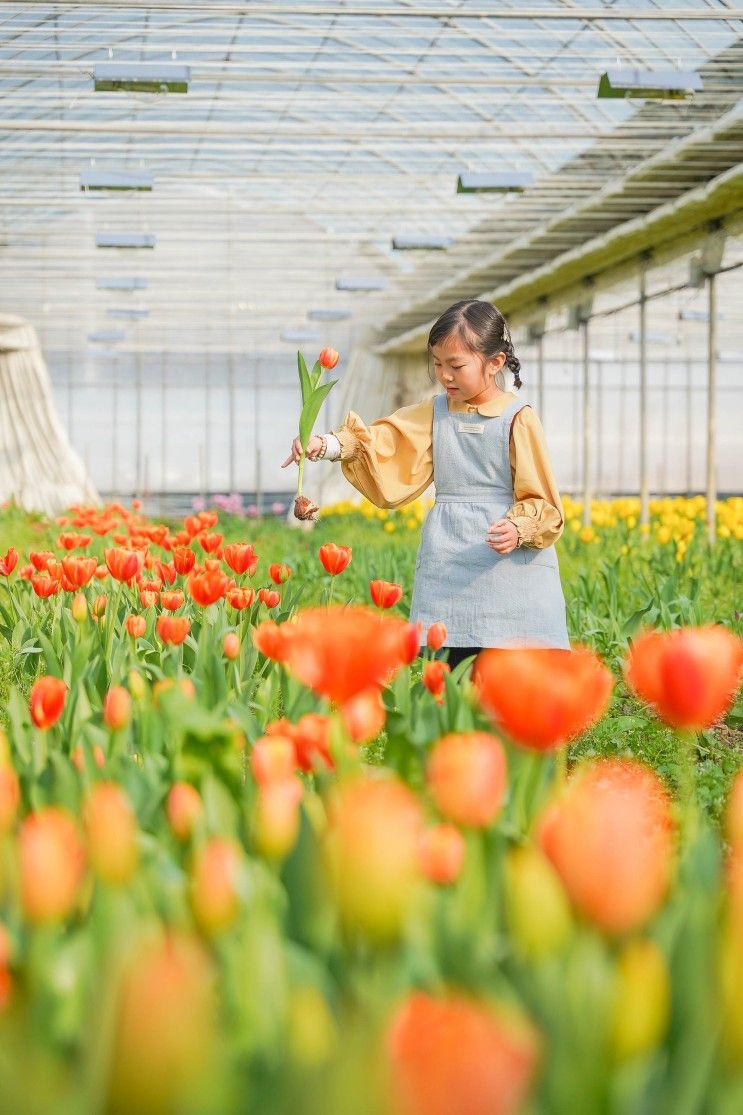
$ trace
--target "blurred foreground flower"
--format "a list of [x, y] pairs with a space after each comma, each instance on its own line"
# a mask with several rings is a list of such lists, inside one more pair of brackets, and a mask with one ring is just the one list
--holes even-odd
[[33, 722], [39, 729], [48, 729], [58, 720], [63, 711], [67, 693], [67, 685], [62, 679], [49, 675], [44, 675], [36, 680], [31, 689], [29, 700], [30, 715]]

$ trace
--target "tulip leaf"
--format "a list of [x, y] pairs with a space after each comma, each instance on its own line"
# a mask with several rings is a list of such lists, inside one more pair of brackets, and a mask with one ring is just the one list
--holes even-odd
[[302, 354], [298, 351], [297, 356], [302, 400], [303, 408], [312, 394], [313, 386]]
[[306, 449], [311, 436], [313, 427], [326, 396], [338, 380], [334, 380], [319, 387], [314, 391], [308, 402], [304, 405], [300, 416], [299, 429], [302, 448]]
[[311, 373], [310, 374], [310, 378], [313, 390], [317, 388], [323, 373], [323, 367], [318, 359], [314, 365]]

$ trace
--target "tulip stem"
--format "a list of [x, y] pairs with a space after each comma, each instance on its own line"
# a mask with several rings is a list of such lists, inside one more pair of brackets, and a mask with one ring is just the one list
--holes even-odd
[[678, 774], [679, 794], [682, 811], [682, 827], [688, 844], [693, 843], [698, 831], [698, 806], [696, 782], [696, 758], [695, 754], [697, 738], [696, 733], [691, 730], [677, 730], [677, 736], [680, 750], [678, 766]]
[[298, 467], [297, 497], [301, 497], [302, 493], [303, 474], [305, 459], [305, 454], [303, 449], [299, 457]]

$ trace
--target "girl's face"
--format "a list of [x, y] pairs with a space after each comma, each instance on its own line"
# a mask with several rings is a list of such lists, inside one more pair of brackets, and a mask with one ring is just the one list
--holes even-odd
[[451, 334], [436, 345], [431, 346], [434, 368], [438, 382], [445, 388], [447, 395], [461, 401], [480, 401], [480, 395], [488, 396], [495, 386], [493, 377], [503, 365], [506, 358], [505, 353], [500, 353], [492, 360], [486, 362], [481, 355], [468, 349], [460, 338], [455, 334]]

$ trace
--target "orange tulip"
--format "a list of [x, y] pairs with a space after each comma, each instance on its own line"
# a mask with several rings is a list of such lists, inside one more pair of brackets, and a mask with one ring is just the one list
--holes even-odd
[[335, 765], [330, 749], [330, 724], [327, 717], [317, 713], [307, 713], [301, 717], [292, 730], [291, 737], [294, 741], [297, 765], [305, 772], [324, 768], [333, 769]]
[[54, 561], [54, 554], [50, 551], [31, 551], [29, 554], [29, 560], [36, 570], [41, 572], [47, 569], [50, 562]]
[[28, 815], [22, 823], [18, 837], [21, 898], [24, 915], [32, 924], [42, 924], [62, 920], [70, 913], [76, 901], [84, 870], [84, 850], [72, 817], [63, 809], [51, 806]]
[[369, 585], [370, 595], [373, 602], [376, 606], [385, 609], [389, 609], [399, 602], [403, 593], [402, 585], [382, 580], [372, 580]]
[[330, 542], [319, 547], [318, 554], [321, 562], [325, 569], [331, 576], [335, 576], [342, 572], [348, 565], [352, 558], [352, 549], [350, 546], [338, 545]]
[[203, 607], [207, 607], [223, 597], [228, 585], [228, 579], [225, 574], [218, 570], [208, 570], [200, 574], [193, 570], [188, 580], [188, 591], [196, 603]]
[[171, 829], [177, 839], [184, 841], [189, 838], [195, 827], [201, 820], [204, 814], [204, 807], [198, 791], [190, 784], [182, 782], [173, 783], [168, 795], [166, 805], [166, 816]]
[[163, 607], [170, 611], [175, 611], [183, 605], [185, 597], [182, 591], [178, 590], [164, 590], [160, 592], [160, 602]]
[[611, 673], [591, 650], [585, 647], [577, 647], [570, 650], [547, 648], [501, 648], [483, 650], [475, 660], [472, 678], [479, 692], [480, 702], [499, 727], [518, 743], [527, 748], [543, 751], [555, 748], [577, 737], [602, 716], [608, 706], [613, 682]]
[[543, 850], [554, 865], [577, 911], [608, 933], [625, 933], [643, 926], [663, 902], [671, 877], [674, 838], [669, 797], [658, 776], [648, 767], [634, 760], [604, 759], [585, 764], [570, 778], [564, 795], [548, 807], [540, 823], [539, 837]]
[[79, 534], [72, 532], [59, 534], [57, 541], [58, 546], [69, 551], [76, 548], [83, 548], [89, 544], [92, 536], [88, 535]]
[[[71, 763], [80, 774], [84, 773], [85, 767], [85, 760], [82, 746], [78, 744], [72, 751], [70, 757]], [[103, 769], [105, 762], [105, 756], [100, 745], [94, 745], [92, 752], [94, 762], [99, 769]]]
[[92, 580], [97, 566], [97, 561], [96, 557], [67, 556], [62, 558], [61, 564], [68, 581], [76, 588], [82, 588]]
[[240, 640], [238, 635], [234, 632], [230, 632], [225, 635], [223, 643], [223, 652], [225, 657], [230, 660], [236, 660], [240, 652]]
[[250, 758], [250, 764], [253, 775], [257, 782], [262, 785], [291, 777], [295, 771], [296, 761], [295, 746], [292, 738], [287, 735], [272, 733], [258, 738], [253, 745]]
[[245, 543], [231, 543], [224, 547], [223, 554], [224, 560], [233, 572], [239, 575], [244, 574], [257, 561], [253, 545]]
[[281, 662], [285, 661], [288, 650], [288, 645], [286, 637], [286, 624], [279, 625], [270, 620], [266, 620], [253, 629], [252, 634], [254, 644], [261, 654], [274, 661]]
[[427, 634], [427, 644], [428, 648], [435, 651], [440, 649], [446, 643], [447, 633], [446, 626], [440, 622], [436, 622], [429, 626]]
[[127, 617], [126, 624], [127, 631], [132, 638], [140, 638], [145, 634], [146, 626], [146, 620], [144, 616], [131, 614]]
[[505, 794], [507, 777], [507, 768], [504, 748], [498, 738], [483, 732], [472, 731], [445, 735], [432, 747], [427, 764], [427, 783], [429, 791], [439, 811], [446, 819], [466, 826], [485, 827], [491, 824], [500, 812]]
[[78, 592], [73, 599], [70, 607], [70, 611], [73, 618], [77, 623], [82, 623], [86, 621], [88, 617], [88, 605], [84, 593]]
[[352, 697], [341, 706], [341, 713], [346, 729], [354, 742], [360, 744], [365, 743], [377, 737], [385, 727], [386, 713], [379, 689], [373, 686]]
[[164, 643], [170, 643], [176, 645], [180, 645], [185, 641], [190, 629], [190, 621], [187, 617], [181, 616], [174, 616], [162, 614], [158, 618], [156, 626], [157, 634]]
[[280, 594], [277, 590], [273, 590], [266, 588], [261, 588], [258, 592], [258, 599], [269, 609], [276, 607], [280, 602]]
[[146, 609], [153, 607], [157, 604], [158, 596], [156, 592], [144, 590], [140, 592], [140, 606]]
[[126, 884], [135, 872], [139, 857], [137, 838], [138, 829], [136, 816], [129, 800], [120, 786], [113, 782], [99, 782], [93, 788], [83, 810], [88, 852], [91, 867], [98, 877], [108, 883], [116, 885]]
[[426, 879], [439, 885], [448, 885], [456, 881], [460, 874], [465, 854], [465, 841], [460, 831], [451, 824], [440, 824], [423, 831], [418, 847], [420, 871]]
[[220, 548], [223, 539], [223, 535], [219, 533], [214, 533], [204, 532], [198, 535], [198, 540], [205, 552], [212, 554], [216, 553]]
[[32, 576], [31, 581], [34, 593], [41, 598], [48, 598], [59, 591], [60, 585], [58, 581], [52, 579], [46, 572], [41, 574]]
[[287, 564], [281, 563], [274, 563], [269, 566], [269, 575], [272, 581], [277, 585], [285, 583], [292, 574], [292, 570]]
[[48, 675], [44, 675], [35, 681], [30, 692], [29, 707], [32, 721], [39, 729], [48, 729], [58, 720], [62, 713], [66, 699], [68, 687], [62, 679]]
[[7, 577], [10, 576], [18, 561], [18, 551], [12, 547], [7, 550], [6, 555], [2, 558], [0, 558], [0, 574]]
[[277, 861], [286, 857], [294, 846], [298, 837], [300, 818], [299, 807], [303, 794], [303, 786], [301, 780], [293, 776], [287, 778], [272, 780], [260, 786], [256, 802], [254, 821], [254, 836], [257, 850], [268, 859]]
[[435, 696], [439, 696], [443, 694], [445, 690], [445, 675], [451, 671], [451, 667], [445, 662], [438, 659], [425, 663], [422, 673], [422, 684]]
[[229, 605], [237, 610], [243, 610], [252, 606], [256, 597], [255, 590], [251, 588], [246, 589], [240, 588], [235, 588], [228, 591], [226, 597]]
[[459, 994], [437, 999], [422, 992], [411, 992], [392, 1017], [387, 1036], [387, 1054], [391, 1072], [392, 1110], [399, 1115], [515, 1115], [522, 1110], [536, 1072], [538, 1057], [538, 1041], [535, 1031], [511, 1010], [505, 1012]]
[[625, 675], [628, 683], [637, 695], [649, 704], [661, 720], [677, 729], [699, 731], [709, 727], [721, 718], [731, 706], [739, 686], [743, 667], [743, 642], [729, 630], [719, 625], [710, 624], [705, 626], [675, 629], [667, 632], [648, 632], [634, 641], [625, 664]]
[[121, 686], [112, 686], [107, 693], [103, 705], [103, 715], [105, 724], [113, 731], [118, 731], [122, 729], [128, 724], [131, 714], [131, 698], [127, 690]]
[[237, 915], [239, 907], [238, 887], [242, 856], [240, 847], [234, 839], [211, 837], [197, 853], [193, 867], [191, 886], [191, 902], [197, 924], [206, 934], [213, 935], [229, 926]]
[[14, 824], [20, 802], [20, 785], [16, 774], [12, 767], [5, 765], [0, 765], [0, 836], [8, 833]]
[[176, 572], [180, 575], [186, 575], [190, 573], [195, 563], [196, 557], [194, 551], [185, 545], [184, 547], [178, 547], [173, 550], [173, 561]]
[[328, 347], [322, 349], [318, 357], [319, 363], [327, 370], [333, 369], [337, 364], [339, 360], [339, 354], [335, 349]]
[[94, 599], [92, 610], [93, 615], [98, 618], [104, 615], [106, 610], [108, 598], [106, 594], [99, 594]]
[[[408, 626], [402, 619], [361, 606], [338, 606], [308, 609], [297, 614], [296, 621], [283, 626], [289, 628], [285, 649], [287, 666], [305, 685], [337, 704], [342, 704], [371, 685], [379, 687], [387, 683], [402, 664], [403, 640], [402, 633]], [[339, 647], [344, 648], [341, 656], [338, 652]]]
[[167, 563], [157, 559], [155, 565], [162, 581], [172, 586], [175, 581], [177, 573], [174, 562]]
[[349, 930], [380, 942], [390, 942], [398, 936], [416, 900], [416, 883], [418, 879], [418, 844], [423, 825], [421, 803], [408, 787], [395, 778], [374, 779], [358, 778], [338, 786], [329, 803], [329, 825], [327, 847], [331, 879], [342, 920]]
[[402, 661], [404, 665], [408, 665], [412, 663], [419, 654], [421, 637], [421, 625], [418, 623], [407, 623], [401, 631], [401, 649]]
[[104, 551], [106, 565], [112, 577], [121, 582], [129, 582], [136, 574], [140, 567], [140, 557], [136, 551], [119, 548], [109, 548]]

